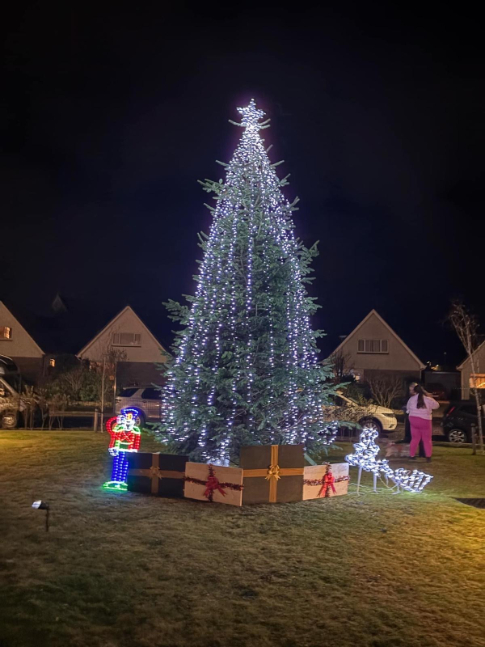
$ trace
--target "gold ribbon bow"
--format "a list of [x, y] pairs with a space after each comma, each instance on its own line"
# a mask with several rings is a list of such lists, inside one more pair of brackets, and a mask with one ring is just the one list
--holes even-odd
[[270, 466], [266, 469], [244, 469], [243, 473], [244, 478], [263, 477], [269, 482], [269, 502], [274, 504], [277, 500], [277, 496], [278, 482], [282, 476], [303, 476], [304, 472], [304, 468], [280, 468], [278, 463], [279, 445], [272, 445], [271, 449]]
[[277, 465], [271, 465], [268, 467], [267, 474], [265, 477], [266, 480], [272, 480], [270, 479], [280, 480], [281, 478], [279, 465], [275, 464]]
[[145, 469], [129, 469], [129, 475], [134, 476], [144, 476], [151, 479], [151, 490], [152, 494], [158, 494], [159, 480], [163, 478], [184, 479], [186, 473], [170, 470], [162, 470], [159, 466], [159, 454], [155, 452], [152, 456], [152, 467]]
[[158, 467], [153, 465], [148, 469], [150, 478], [154, 479], [158, 479], [162, 478], [162, 470]]

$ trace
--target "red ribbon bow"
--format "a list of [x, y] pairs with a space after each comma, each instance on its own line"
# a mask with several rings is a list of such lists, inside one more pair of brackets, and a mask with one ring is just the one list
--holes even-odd
[[215, 476], [213, 467], [209, 464], [209, 476], [207, 482], [205, 483], [206, 489], [204, 495], [211, 503], [213, 499], [213, 493], [216, 491], [220, 492], [224, 496], [226, 496], [226, 492], [223, 489], [218, 478]]
[[322, 488], [321, 489], [318, 496], [323, 497], [328, 496], [328, 491], [330, 487], [335, 494], [336, 490], [334, 486], [335, 479], [331, 471], [327, 471], [323, 478]]

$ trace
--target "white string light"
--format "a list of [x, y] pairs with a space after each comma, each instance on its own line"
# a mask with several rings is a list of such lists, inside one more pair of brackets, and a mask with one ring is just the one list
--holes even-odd
[[[267, 122], [259, 123], [264, 116], [252, 99], [248, 106], [238, 110], [242, 117], [240, 125], [245, 130], [230, 163], [226, 165], [226, 182], [204, 182], [204, 190], [215, 192], [217, 201], [209, 234], [204, 244], [204, 256], [200, 265], [196, 293], [186, 320], [187, 325], [180, 338], [174, 367], [169, 373], [165, 391], [166, 429], [180, 444], [196, 436], [199, 453], [208, 460], [227, 461], [231, 448], [220, 432], [221, 424], [225, 425], [230, 435], [236, 427], [247, 436], [257, 433], [252, 409], [255, 379], [264, 375], [264, 394], [267, 405], [266, 442], [306, 443], [314, 439], [329, 445], [335, 438], [334, 428], [321, 423], [323, 403], [321, 369], [317, 362], [315, 339], [309, 320], [309, 306], [303, 285], [298, 242], [293, 234], [292, 206], [280, 190], [288, 182], [279, 179], [269, 160], [259, 131], [268, 127]], [[283, 335], [277, 319], [279, 312], [273, 297], [272, 270], [276, 263], [287, 269], [288, 280], [284, 290], [286, 323]], [[256, 307], [267, 314], [265, 334], [267, 359], [263, 367], [254, 365], [254, 346], [261, 343], [261, 331], [252, 329]], [[216, 388], [216, 378], [225, 372], [227, 353], [236, 353], [232, 360], [228, 392]], [[284, 397], [277, 390], [275, 377], [285, 370], [287, 379]], [[223, 422], [218, 417], [218, 405], [222, 400], [226, 418]], [[264, 286], [255, 291], [254, 277], [264, 277]], [[276, 410], [275, 403], [286, 402], [284, 411]]]
[[403, 468], [398, 468], [394, 473], [392, 479], [398, 486], [407, 491], [414, 492], [421, 492], [428, 483], [432, 480], [433, 476], [430, 475], [415, 469], [411, 471]]
[[[410, 492], [421, 492], [433, 477], [421, 471], [417, 470], [412, 471], [401, 468], [394, 470], [390, 467], [388, 461], [384, 459], [382, 460], [376, 459], [381, 448], [374, 442], [379, 435], [377, 428], [373, 427], [367, 427], [361, 432], [359, 443], [354, 444], [355, 453], [346, 456], [345, 459], [351, 466], [355, 466], [362, 470], [373, 473], [375, 477], [380, 474], [393, 481], [397, 487]], [[360, 483], [360, 472], [359, 474], [359, 485]]]

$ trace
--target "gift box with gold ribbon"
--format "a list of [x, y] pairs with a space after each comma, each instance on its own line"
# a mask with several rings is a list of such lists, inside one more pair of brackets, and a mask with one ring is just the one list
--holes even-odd
[[164, 497], [177, 498], [183, 497], [185, 470], [188, 457], [176, 455], [155, 453], [139, 453], [127, 453], [127, 459], [129, 463], [127, 482], [129, 491], [146, 493]]
[[239, 468], [226, 467], [209, 464], [204, 464], [187, 462], [186, 467], [184, 495], [187, 498], [191, 498], [208, 502], [214, 502], [238, 506], [242, 506], [243, 478], [243, 471]]
[[240, 456], [240, 464], [243, 469], [243, 483], [244, 487], [242, 500], [243, 504], [288, 502], [297, 502], [302, 500], [303, 490], [304, 466], [305, 462], [303, 445], [284, 445], [258, 446], [242, 446]]
[[311, 466], [304, 467], [303, 494], [303, 500], [332, 497], [347, 494], [349, 481], [349, 463], [335, 463], [330, 464]]

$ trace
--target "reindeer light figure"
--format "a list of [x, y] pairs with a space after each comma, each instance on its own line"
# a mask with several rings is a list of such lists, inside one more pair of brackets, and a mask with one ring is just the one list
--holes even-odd
[[376, 427], [365, 427], [360, 435], [360, 439], [359, 443], [354, 444], [355, 453], [346, 456], [345, 459], [351, 466], [355, 466], [359, 468], [357, 485], [357, 493], [359, 493], [362, 471], [372, 472], [373, 476], [373, 491], [377, 492], [377, 474], [383, 474], [386, 479], [386, 484], [390, 478], [396, 484], [398, 492], [400, 489], [412, 492], [421, 492], [433, 477], [421, 471], [417, 470], [410, 471], [403, 468], [393, 470], [386, 459], [381, 460], [377, 459], [380, 449], [375, 441], [379, 434]]

